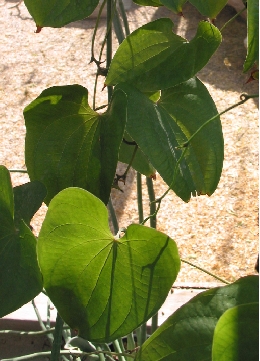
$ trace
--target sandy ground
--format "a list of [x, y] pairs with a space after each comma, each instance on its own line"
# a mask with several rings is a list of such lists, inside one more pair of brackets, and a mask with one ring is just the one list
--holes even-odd
[[[163, 202], [158, 217], [158, 229], [166, 233], [177, 242], [181, 257], [231, 281], [245, 275], [254, 273], [254, 265], [258, 251], [258, 109], [256, 101], [251, 100], [221, 117], [225, 142], [225, 157], [222, 177], [217, 190], [211, 197], [203, 196], [193, 199], [186, 205], [172, 191]], [[17, 2], [0, 0], [0, 54], [1, 59], [0, 98], [0, 163], [11, 169], [24, 168], [24, 145], [25, 127], [22, 112], [25, 107], [46, 88], [54, 85], [81, 84], [89, 89], [91, 105], [94, 84], [95, 64], [89, 64], [91, 40], [96, 19], [88, 19], [71, 24], [61, 29], [44, 28], [40, 34], [34, 34], [35, 26], [23, 3], [17, 8], [12, 8]], [[237, 102], [241, 93], [258, 93], [258, 83], [245, 84], [248, 76], [241, 73], [246, 53], [243, 42], [246, 35], [246, 24], [241, 18], [237, 18], [234, 23], [226, 28], [223, 33], [223, 43], [199, 76], [209, 90], [220, 112]], [[140, 7], [134, 5], [128, 14], [131, 31], [153, 19], [167, 16], [173, 20], [177, 33], [189, 39], [193, 38], [201, 15], [189, 4], [184, 9], [185, 18], [181, 18], [162, 8], [156, 9]], [[138, 222], [137, 205], [135, 193], [136, 183], [133, 170], [128, 176], [123, 194], [113, 190], [112, 197], [119, 220], [120, 226], [127, 226], [133, 222]], [[192, 282], [213, 281], [211, 277], [183, 263], [182, 269], [178, 277], [178, 282]], [[216, 25], [220, 27], [235, 14], [232, 8], [226, 7], [217, 18]], [[34, 218], [33, 227], [38, 232], [46, 209], [44, 205]], [[162, 195], [166, 187], [159, 175], [154, 183], [156, 196]], [[105, 23], [103, 19], [97, 34], [96, 50], [101, 45], [105, 34]], [[28, 181], [27, 175], [12, 174], [13, 185], [17, 185]], [[107, 102], [105, 94], [100, 91], [103, 85], [101, 80], [98, 86], [97, 104], [101, 105]], [[145, 215], [148, 215], [148, 196], [144, 193]], [[114, 38], [115, 50], [118, 43]]]

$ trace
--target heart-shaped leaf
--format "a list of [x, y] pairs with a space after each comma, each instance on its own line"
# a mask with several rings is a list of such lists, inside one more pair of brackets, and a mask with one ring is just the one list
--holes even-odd
[[[0, 318], [12, 312], [31, 300], [42, 290], [42, 277], [38, 265], [36, 254], [36, 240], [29, 228], [21, 218], [19, 219], [14, 210], [14, 199], [10, 176], [9, 172], [4, 166], [0, 166]], [[27, 204], [28, 207], [32, 209], [33, 205]]]
[[186, 0], [161, 0], [162, 4], [172, 11], [177, 14], [181, 14], [182, 13], [182, 9], [183, 5], [188, 1]]
[[29, 12], [33, 18], [38, 27], [51, 27], [58, 28], [63, 26], [71, 22], [84, 19], [90, 15], [98, 5], [98, 0], [82, 0], [80, 1], [74, 0], [23, 0]]
[[133, 87], [127, 84], [119, 84], [116, 88], [120, 88], [127, 96], [127, 121], [126, 130], [136, 142], [153, 166], [175, 193], [185, 201], [189, 200], [192, 195], [206, 194], [210, 195], [215, 191], [221, 175], [223, 160], [223, 138], [219, 116], [205, 127], [195, 136], [186, 150], [185, 156], [175, 174], [175, 168], [183, 150], [179, 149], [206, 121], [217, 114], [217, 110], [213, 101], [205, 86], [196, 78], [195, 78], [167, 90], [162, 91], [160, 100], [156, 104], [151, 101], [143, 94]]
[[164, 301], [178, 273], [180, 266], [180, 260], [175, 242], [165, 235], [153, 229], [138, 225], [132, 225], [127, 228], [124, 236], [117, 240], [110, 232], [108, 225], [108, 214], [105, 205], [96, 197], [83, 189], [75, 188], [67, 188], [59, 193], [50, 203], [38, 240], [38, 258], [44, 281], [44, 287], [64, 321], [74, 329], [79, 330], [79, 336], [95, 342], [107, 342], [129, 333], [156, 313]]
[[137, 88], [142, 91], [154, 91], [168, 88], [183, 82], [189, 79], [205, 66], [220, 44], [221, 42], [221, 35], [218, 29], [213, 25], [205, 21], [199, 23], [196, 35], [190, 42], [172, 32], [173, 24], [170, 19], [162, 18], [149, 23], [136, 30], [127, 37], [120, 45], [111, 63], [106, 80], [106, 85], [115, 85], [121, 82], [131, 83]]
[[251, 0], [247, 2], [247, 56], [244, 64], [243, 71], [246, 72], [253, 66], [256, 61], [257, 65], [259, 62], [259, 0]]
[[254, 361], [259, 360], [259, 303], [247, 303], [249, 304], [244, 304], [228, 309], [220, 318], [216, 326], [214, 333], [212, 352], [212, 361]]
[[201, 14], [211, 19], [215, 19], [216, 17], [219, 13], [224, 7], [227, 4], [228, 0], [206, 0], [208, 1], [202, 0], [189, 0], [190, 3], [196, 7]]
[[77, 85], [53, 87], [45, 90], [24, 110], [26, 129], [25, 155], [27, 168], [31, 180], [41, 181], [47, 189], [48, 194], [45, 199], [46, 204], [61, 190], [71, 186], [78, 186], [88, 190], [100, 198], [103, 202], [107, 204], [114, 177], [118, 158], [118, 154], [125, 127], [125, 95], [120, 91], [115, 93], [109, 108], [106, 113], [101, 115], [91, 109], [88, 104], [88, 92], [86, 88]]
[[[212, 346], [214, 330], [221, 315], [230, 308], [243, 304], [258, 302], [259, 288], [259, 276], [248, 276], [238, 280], [234, 283], [223, 287], [214, 288], [210, 290], [203, 292], [196, 296], [180, 308], [165, 321], [158, 329], [142, 346], [136, 356], [135, 361], [207, 361], [212, 361]], [[228, 358], [222, 360], [233, 360]]]

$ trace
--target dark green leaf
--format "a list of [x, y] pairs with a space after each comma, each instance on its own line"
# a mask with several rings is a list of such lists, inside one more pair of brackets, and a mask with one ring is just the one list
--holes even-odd
[[88, 90], [76, 84], [71, 86], [53, 87], [46, 90], [24, 110], [24, 114], [27, 131], [25, 152], [27, 169], [31, 180], [38, 180], [46, 186], [48, 194], [44, 202], [49, 203], [53, 196], [66, 187], [78, 186], [87, 190], [101, 198], [103, 202], [107, 203], [114, 177], [118, 158], [118, 152], [122, 140], [125, 124], [125, 95], [117, 91], [115, 101], [113, 98], [107, 113], [100, 115], [93, 111], [88, 104]]
[[176, 194], [185, 201], [189, 200], [192, 194], [212, 194], [216, 188], [221, 174], [223, 159], [223, 137], [219, 117], [202, 129], [192, 141], [185, 153], [185, 157], [178, 168], [174, 184], [172, 184], [177, 161], [182, 154], [182, 150], [177, 148], [184, 144], [202, 124], [215, 115], [217, 111], [214, 103], [206, 88], [198, 79], [194, 78], [175, 87], [162, 91], [161, 98], [156, 105], [138, 90], [127, 84], [120, 84], [115, 88], [121, 88], [125, 93], [128, 100], [127, 105], [127, 121], [126, 130], [135, 141], [167, 184], [172, 187]]
[[188, 1], [186, 0], [161, 0], [162, 4], [171, 10], [175, 13], [177, 14], [181, 14], [182, 13], [182, 9], [183, 5]]
[[44, 185], [38, 181], [34, 181], [18, 186], [13, 189], [14, 197], [15, 211], [14, 220], [16, 227], [19, 223], [22, 218], [26, 224], [30, 227], [30, 222], [32, 218], [37, 211], [41, 206], [44, 199], [46, 195], [46, 189]]
[[79, 330], [79, 336], [91, 341], [102, 342], [107, 342], [129, 333], [156, 313], [164, 301], [178, 273], [180, 266], [180, 260], [175, 242], [165, 235], [153, 229], [138, 225], [132, 225], [128, 227], [124, 236], [117, 240], [109, 231], [107, 209], [101, 201], [87, 191], [77, 188], [67, 188], [59, 193], [50, 203], [39, 237], [38, 246], [38, 258], [44, 280], [44, 287], [57, 308], [63, 320], [74, 329]]
[[[12, 312], [31, 300], [42, 290], [42, 279], [37, 260], [36, 253], [36, 239], [26, 224], [21, 219], [18, 224], [18, 217], [14, 213], [13, 195], [10, 176], [8, 170], [4, 167], [0, 165], [0, 256], [0, 318]], [[14, 220], [14, 216], [17, 222], [16, 226]]]
[[247, 56], [244, 64], [243, 71], [246, 72], [253, 66], [256, 61], [257, 65], [259, 61], [259, 0], [248, 0], [247, 3]]
[[136, 30], [121, 43], [112, 61], [106, 80], [106, 85], [114, 85], [121, 82], [131, 83], [137, 88], [142, 91], [154, 91], [171, 87], [189, 79], [205, 66], [220, 44], [221, 40], [221, 35], [218, 29], [213, 25], [205, 21], [199, 23], [196, 35], [190, 42], [172, 32], [173, 22], [169, 19], [158, 19]]
[[216, 326], [213, 340], [212, 357], [212, 361], [255, 361], [259, 360], [259, 303], [247, 303], [249, 304], [244, 304], [228, 309], [220, 318]]
[[203, 292], [196, 296], [180, 308], [165, 321], [159, 328], [143, 345], [137, 354], [135, 361], [211, 361], [213, 334], [218, 320], [224, 312], [230, 308], [243, 304], [258, 302], [259, 286], [259, 276], [248, 276], [238, 280], [234, 283], [223, 287], [214, 288], [210, 290]]
[[75, 21], [84, 19], [90, 15], [98, 5], [98, 0], [79, 0], [81, 1], [73, 0], [23, 0], [29, 12], [33, 18], [37, 26], [42, 27], [51, 27], [58, 28]]
[[160, 0], [133, 0], [134, 2], [135, 3], [142, 6], [150, 6], [157, 7], [162, 6], [162, 4]]
[[[132, 165], [132, 166], [135, 170], [144, 175], [148, 177], [154, 175], [156, 171], [150, 163], [148, 159], [140, 149], [139, 147], [136, 153]], [[124, 137], [125, 141], [132, 142], [133, 144], [134, 145], [128, 144], [127, 144], [123, 141], [120, 148], [119, 157], [119, 161], [123, 162], [124, 163], [129, 164], [132, 158], [135, 147], [133, 140], [129, 135], [125, 134]]]
[[204, 1], [206, 0], [189, 0], [189, 2], [195, 6], [201, 14], [211, 19], [215, 19], [218, 14], [224, 7], [227, 4], [228, 0], [210, 0]]

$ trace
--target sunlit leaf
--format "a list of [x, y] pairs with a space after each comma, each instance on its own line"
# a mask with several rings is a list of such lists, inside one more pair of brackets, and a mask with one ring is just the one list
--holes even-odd
[[88, 104], [88, 92], [86, 88], [77, 85], [53, 87], [45, 90], [24, 110], [25, 123], [27, 132], [26, 136], [25, 153], [27, 169], [31, 180], [41, 181], [46, 187], [48, 192], [45, 202], [49, 203], [53, 196], [66, 187], [77, 186], [88, 190], [92, 193], [101, 198], [103, 202], [107, 203], [114, 177], [118, 158], [118, 154], [125, 127], [125, 119], [124, 108], [125, 96], [117, 92], [116, 98], [111, 103], [107, 112], [101, 115], [91, 109]]
[[121, 82], [126, 82], [131, 84], [142, 91], [154, 91], [171, 87], [189, 79], [205, 66], [220, 44], [221, 40], [221, 35], [218, 29], [207, 21], [203, 21], [199, 23], [196, 35], [190, 42], [172, 32], [173, 24], [171, 20], [162, 18], [147, 24], [136, 30], [121, 43], [112, 61], [106, 80], [106, 85], [115, 85]]
[[224, 7], [227, 4], [228, 0], [206, 0], [208, 1], [202, 0], [189, 0], [189, 2], [195, 6], [201, 14], [211, 19], [215, 19], [216, 17], [219, 13]]
[[132, 225], [127, 228], [122, 238], [116, 239], [109, 230], [107, 209], [101, 201], [87, 191], [77, 188], [67, 188], [59, 193], [50, 203], [38, 240], [38, 258], [44, 280], [44, 287], [57, 308], [61, 316], [70, 327], [78, 330], [80, 336], [90, 341], [107, 342], [127, 334], [139, 326], [157, 312], [163, 303], [178, 273], [180, 266], [180, 260], [175, 242], [164, 234], [153, 229], [138, 225]]
[[51, 27], [58, 28], [75, 21], [84, 19], [90, 15], [98, 5], [98, 0], [79, 0], [81, 1], [73, 0], [23, 0], [29, 12], [33, 18], [37, 26], [42, 27]]
[[212, 361], [254, 361], [259, 360], [259, 303], [249, 303], [233, 307], [224, 312], [224, 313], [220, 318], [216, 326], [214, 333], [212, 353]]

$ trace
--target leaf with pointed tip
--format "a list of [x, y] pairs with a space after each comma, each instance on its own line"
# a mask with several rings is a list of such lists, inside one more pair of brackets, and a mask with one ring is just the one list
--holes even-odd
[[228, 0], [206, 0], [208, 1], [202, 0], [189, 0], [190, 3], [195, 6], [200, 13], [205, 16], [211, 19], [215, 19], [216, 17], [224, 7], [227, 4]]
[[15, 213], [14, 206], [14, 199], [10, 176], [9, 172], [4, 166], [0, 166], [0, 318], [16, 310], [36, 296], [42, 289], [42, 277], [38, 265], [36, 254], [36, 239], [28, 227], [21, 218], [18, 223], [18, 217]]
[[259, 0], [249, 0], [251, 1], [247, 1], [247, 54], [243, 69], [243, 72], [247, 72], [255, 63], [259, 64]]
[[160, 309], [179, 271], [180, 265], [180, 260], [175, 242], [164, 234], [153, 229], [139, 225], [132, 225], [127, 228], [124, 236], [117, 240], [110, 232], [108, 222], [108, 213], [104, 204], [92, 194], [80, 188], [67, 188], [54, 197], [50, 204], [39, 235], [37, 251], [39, 263], [43, 276], [45, 289], [64, 321], [72, 328], [79, 330], [79, 336], [95, 342], [108, 342], [129, 333], [146, 321]]
[[135, 361], [207, 361], [211, 361], [213, 336], [218, 320], [225, 311], [241, 304], [246, 304], [254, 302], [258, 302], [259, 286], [259, 276], [247, 276], [227, 286], [214, 288], [201, 293], [193, 298], [171, 315], [141, 347], [136, 356]]
[[62, 189], [72, 186], [78, 186], [87, 190], [99, 197], [104, 203], [108, 202], [118, 159], [118, 154], [125, 127], [125, 97], [123, 93], [115, 93], [107, 112], [101, 115], [91, 109], [88, 104], [88, 92], [86, 88], [77, 85], [51, 87], [45, 90], [24, 110], [24, 114], [27, 133], [25, 147], [25, 156], [28, 173], [31, 180], [38, 180], [44, 184], [48, 192], [45, 200], [46, 204]]
[[[186, 82], [166, 90], [162, 91], [160, 100], [155, 104], [135, 88], [127, 84], [118, 84], [117, 88], [125, 92], [127, 99], [127, 121], [126, 130], [135, 141], [154, 167], [175, 193], [185, 201], [189, 201], [191, 194], [195, 195], [206, 194], [211, 195], [215, 190], [220, 178], [223, 162], [223, 138], [220, 120], [218, 116], [195, 136], [186, 150], [185, 156], [175, 174], [176, 164], [182, 153], [181, 146], [210, 118], [217, 115], [217, 109], [206, 87], [195, 77]], [[172, 183], [175, 175], [175, 183]]]
[[221, 35], [218, 29], [213, 25], [205, 21], [199, 23], [196, 35], [190, 42], [172, 32], [173, 22], [169, 19], [162, 18], [149, 23], [136, 30], [125, 39], [119, 47], [111, 63], [105, 83], [108, 85], [115, 85], [122, 82], [126, 82], [133, 85], [141, 91], [154, 91], [171, 87], [183, 82], [189, 79], [205, 66], [220, 44], [221, 42]]
[[150, 6], [157, 7], [162, 6], [162, 4], [160, 0], [133, 0], [133, 2], [139, 5], [144, 6]]
[[42, 27], [50, 27], [59, 28], [67, 24], [75, 21], [84, 19], [90, 15], [98, 5], [98, 0], [79, 0], [81, 1], [73, 0], [23, 0], [29, 12], [33, 18], [37, 26]]
[[259, 360], [259, 302], [249, 303], [236, 306], [225, 311], [218, 321], [214, 333], [212, 351], [212, 361], [254, 361]]

